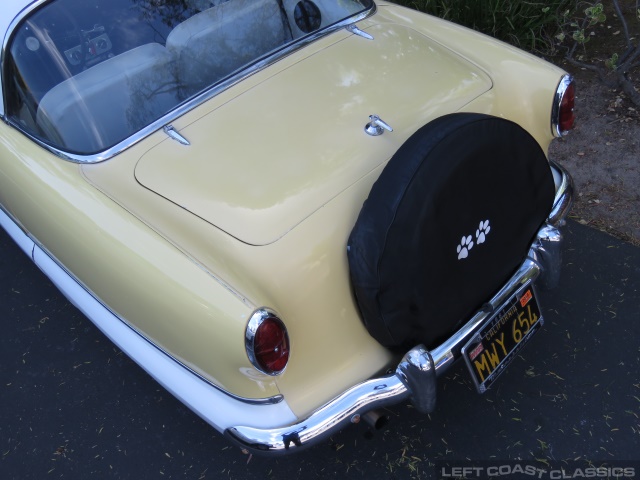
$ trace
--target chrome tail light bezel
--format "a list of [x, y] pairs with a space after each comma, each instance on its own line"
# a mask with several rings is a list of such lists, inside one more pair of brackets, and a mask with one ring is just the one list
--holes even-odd
[[[552, 131], [555, 137], [562, 137], [568, 134], [573, 127], [573, 121], [571, 128], [563, 129], [561, 124], [562, 106], [565, 96], [570, 91], [570, 87], [575, 93], [575, 80], [571, 75], [565, 74], [561, 79], [555, 93], [552, 111], [551, 120]], [[573, 114], [574, 106], [572, 103], [571, 111]]]
[[[260, 308], [253, 313], [247, 325], [245, 333], [245, 347], [247, 355], [251, 363], [257, 370], [266, 375], [273, 376], [279, 376], [284, 372], [288, 363], [290, 355], [290, 344], [288, 332], [286, 326], [279, 316], [272, 310], [268, 308]], [[277, 370], [270, 370], [264, 367], [256, 356], [255, 345], [257, 333], [260, 327], [266, 320], [273, 320], [277, 322], [281, 328], [284, 335], [288, 351], [285, 366]]]

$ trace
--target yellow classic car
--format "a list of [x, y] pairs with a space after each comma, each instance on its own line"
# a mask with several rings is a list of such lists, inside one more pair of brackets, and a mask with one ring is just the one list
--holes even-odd
[[352, 0], [2, 0], [0, 29], [3, 33], [0, 144], [0, 224], [66, 296], [116, 344], [168, 390], [230, 440], [251, 452], [282, 454], [316, 444], [352, 422], [380, 423], [379, 408], [410, 401], [421, 413], [434, 411], [437, 378], [457, 360], [465, 362], [479, 393], [484, 392], [544, 322], [535, 288], [556, 286], [560, 271], [561, 228], [573, 197], [570, 175], [546, 156], [550, 142], [573, 128], [574, 80], [558, 68], [486, 36], [385, 1]]

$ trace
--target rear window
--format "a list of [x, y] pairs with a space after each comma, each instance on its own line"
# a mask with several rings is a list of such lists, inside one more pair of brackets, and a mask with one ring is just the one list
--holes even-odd
[[11, 121], [30, 135], [57, 150], [77, 155], [89, 155], [104, 151], [132, 137], [197, 95], [235, 76], [268, 58], [277, 58], [277, 53], [300, 40], [324, 31], [370, 9], [373, 0], [56, 0], [44, 4], [24, 18], [13, 33], [7, 49], [4, 78], [7, 113]]

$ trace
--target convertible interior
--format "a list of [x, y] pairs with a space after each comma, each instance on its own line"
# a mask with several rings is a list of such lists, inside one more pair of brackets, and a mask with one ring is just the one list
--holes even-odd
[[11, 77], [8, 108], [11, 119], [33, 136], [62, 151], [84, 155], [103, 151], [119, 143], [165, 115], [177, 106], [304, 37], [364, 10], [364, 1], [339, 2], [296, 0], [60, 0], [46, 5], [26, 17], [16, 30], [10, 42], [7, 74]]

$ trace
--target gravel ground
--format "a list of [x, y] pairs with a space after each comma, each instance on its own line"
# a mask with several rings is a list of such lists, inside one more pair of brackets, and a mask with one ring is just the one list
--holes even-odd
[[640, 170], [637, 165], [640, 155], [640, 112], [617, 91], [608, 89], [588, 72], [578, 70], [571, 72], [576, 78], [578, 89], [576, 110], [578, 119], [575, 130], [566, 137], [553, 143], [550, 152], [551, 157], [568, 169], [574, 180], [577, 194], [571, 216], [580, 223], [597, 228], [636, 245], [640, 245]]
[[[560, 58], [552, 59], [575, 77], [577, 84], [576, 110], [577, 116], [576, 129], [563, 139], [553, 143], [550, 155], [567, 168], [572, 175], [575, 183], [577, 195], [571, 216], [579, 222], [599, 229], [640, 247], [640, 171], [637, 166], [640, 155], [640, 106], [632, 103], [620, 88], [614, 89], [606, 87], [596, 74], [586, 69], [573, 66]], [[575, 58], [585, 64], [600, 67], [615, 53], [623, 53], [627, 38], [623, 26], [613, 9], [611, 2], [604, 2], [607, 20], [589, 30], [589, 42], [576, 51]], [[637, 45], [640, 34], [640, 22], [636, 17], [639, 0], [620, 0], [620, 5], [627, 21], [629, 37], [633, 45]], [[629, 82], [640, 92], [640, 67], [636, 67], [628, 73]]]

